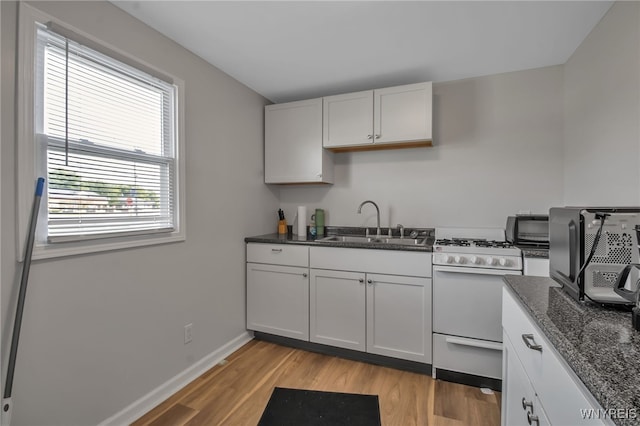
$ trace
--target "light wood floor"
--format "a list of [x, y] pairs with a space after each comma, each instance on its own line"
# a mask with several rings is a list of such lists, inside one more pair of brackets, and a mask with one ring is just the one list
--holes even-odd
[[420, 426], [431, 425], [454, 426], [492, 426], [500, 424], [500, 393], [485, 395], [477, 388], [435, 380], [428, 376], [300, 350], [261, 341], [253, 340], [228, 357], [227, 362], [211, 369], [134, 423], [134, 426], [155, 425], [223, 425], [256, 426], [274, 387], [281, 387], [379, 395], [380, 413], [383, 426]]

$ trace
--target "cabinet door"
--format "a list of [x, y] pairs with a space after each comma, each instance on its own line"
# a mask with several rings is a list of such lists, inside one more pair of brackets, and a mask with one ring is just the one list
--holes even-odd
[[312, 269], [310, 287], [310, 341], [360, 351], [365, 351], [366, 325], [365, 317], [366, 313], [365, 304], [365, 297], [366, 287], [364, 281], [365, 275], [361, 273]]
[[408, 277], [376, 274], [366, 274], [367, 288], [367, 352], [398, 358], [427, 363], [431, 363], [431, 280], [427, 278]]
[[432, 140], [432, 82], [422, 83], [375, 90], [374, 95], [374, 142], [378, 144], [399, 143]]
[[322, 145], [322, 98], [265, 106], [265, 183], [307, 183], [320, 182], [331, 183], [333, 178], [331, 158], [329, 153], [324, 151]]
[[309, 337], [309, 281], [307, 268], [247, 263], [247, 329], [308, 341]]
[[[526, 426], [531, 424], [535, 424], [539, 426], [545, 426], [550, 424], [525, 371], [506, 333], [503, 338], [504, 343], [503, 354], [503, 375], [502, 400], [502, 409], [501, 422], [503, 426]], [[537, 420], [537, 424], [534, 420], [534, 415]]]
[[369, 145], [373, 143], [373, 91], [365, 91], [347, 94], [331, 96], [323, 98], [323, 147], [328, 148], [350, 146]]

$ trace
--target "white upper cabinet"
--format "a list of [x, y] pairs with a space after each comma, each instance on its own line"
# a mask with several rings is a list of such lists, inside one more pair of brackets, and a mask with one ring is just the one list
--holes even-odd
[[323, 146], [326, 148], [373, 144], [373, 113], [374, 91], [367, 91], [331, 96], [323, 98]]
[[431, 141], [432, 137], [432, 82], [374, 90], [374, 143], [397, 143], [427, 141]]
[[343, 151], [355, 149], [378, 149], [405, 146], [430, 146], [432, 138], [432, 82], [414, 84], [327, 97], [323, 99], [324, 108], [323, 127], [323, 146], [334, 151]]
[[331, 153], [322, 148], [322, 98], [265, 106], [265, 183], [281, 184], [292, 183], [333, 183], [333, 164]]
[[333, 161], [332, 152], [424, 146], [432, 146], [432, 82], [427, 82], [299, 101], [265, 106], [265, 183], [272, 184], [333, 183]]

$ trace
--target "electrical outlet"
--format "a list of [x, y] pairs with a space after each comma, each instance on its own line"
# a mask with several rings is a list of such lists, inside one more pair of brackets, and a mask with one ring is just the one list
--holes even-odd
[[190, 323], [184, 326], [184, 344], [187, 344], [191, 342], [193, 338], [193, 323]]

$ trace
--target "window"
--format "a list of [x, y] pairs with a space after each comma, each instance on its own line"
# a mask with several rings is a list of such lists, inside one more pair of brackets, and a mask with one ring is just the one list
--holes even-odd
[[36, 245], [51, 251], [58, 247], [81, 247], [84, 253], [89, 245], [112, 245], [127, 246], [137, 239], [148, 243], [163, 237], [181, 235], [179, 184], [180, 170], [177, 131], [178, 86], [171, 79], [131, 60], [51, 22], [33, 21], [32, 28], [35, 35], [33, 54], [33, 103], [32, 134], [34, 173], [31, 182], [38, 176], [46, 177], [46, 192], [42, 199]]

